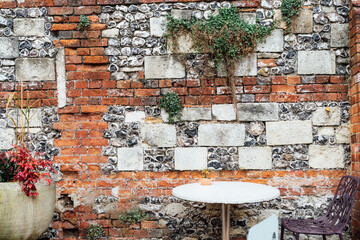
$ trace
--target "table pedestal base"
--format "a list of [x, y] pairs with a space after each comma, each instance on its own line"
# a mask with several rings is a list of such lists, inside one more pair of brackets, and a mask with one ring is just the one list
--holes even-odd
[[224, 204], [223, 202], [222, 207], [222, 240], [229, 240], [230, 230], [230, 204]]

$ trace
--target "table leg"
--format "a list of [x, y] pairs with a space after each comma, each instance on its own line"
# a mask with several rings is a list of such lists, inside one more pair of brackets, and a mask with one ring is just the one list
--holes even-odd
[[222, 240], [229, 240], [230, 230], [230, 204], [222, 204]]

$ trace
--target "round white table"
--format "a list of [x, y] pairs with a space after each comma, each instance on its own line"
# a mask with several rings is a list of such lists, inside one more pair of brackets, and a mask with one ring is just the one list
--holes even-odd
[[186, 200], [191, 201], [209, 203], [217, 203], [222, 204], [222, 240], [229, 240], [230, 218], [230, 204], [236, 204], [253, 203], [271, 200], [280, 196], [280, 191], [276, 188], [261, 184], [242, 182], [213, 182], [211, 185], [205, 186], [198, 183], [187, 184], [179, 186], [173, 189], [172, 194], [176, 197]]

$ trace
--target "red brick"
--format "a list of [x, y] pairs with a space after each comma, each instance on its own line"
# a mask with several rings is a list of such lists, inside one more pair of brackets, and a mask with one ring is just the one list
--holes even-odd
[[[51, 30], [54, 31], [62, 31], [75, 30], [77, 28], [77, 24], [52, 24], [52, 26]], [[64, 40], [60, 40], [61, 43]]]
[[81, 42], [81, 46], [86, 47], [106, 47], [108, 44], [108, 40], [106, 39], [85, 39], [87, 40], [82, 40]]
[[73, 14], [73, 8], [71, 7], [51, 7], [49, 8], [48, 9], [48, 15], [68, 15]]
[[323, 85], [315, 84], [311, 85], [302, 85], [296, 86], [296, 92], [299, 93], [317, 92], [323, 92]]
[[294, 84], [299, 84], [301, 83], [301, 79], [300, 76], [287, 76], [287, 84], [292, 84], [296, 85]]
[[135, 96], [143, 97], [146, 96], [159, 96], [160, 92], [158, 89], [135, 89]]
[[84, 113], [102, 113], [107, 112], [107, 106], [97, 105], [87, 105], [85, 106], [81, 106], [81, 112]]
[[90, 64], [101, 64], [108, 63], [109, 61], [109, 57], [105, 56], [84, 56], [83, 59], [83, 63]]
[[100, 13], [101, 9], [101, 7], [99, 6], [83, 6], [79, 7], [75, 7], [74, 12], [75, 15], [87, 15], [96, 14]]
[[111, 79], [110, 78], [110, 72], [85, 72], [84, 75], [84, 79], [101, 80]]

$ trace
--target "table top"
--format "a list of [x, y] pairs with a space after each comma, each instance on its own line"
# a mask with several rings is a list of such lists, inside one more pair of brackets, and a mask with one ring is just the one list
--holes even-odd
[[280, 196], [280, 191], [276, 188], [269, 186], [261, 184], [252, 183], [244, 182], [230, 182], [218, 181], [213, 183], [210, 185], [205, 186], [198, 183], [194, 183], [182, 185], [174, 188], [172, 192], [174, 196], [186, 200], [198, 202], [213, 203], [238, 204], [249, 203], [253, 203], [271, 200]]

